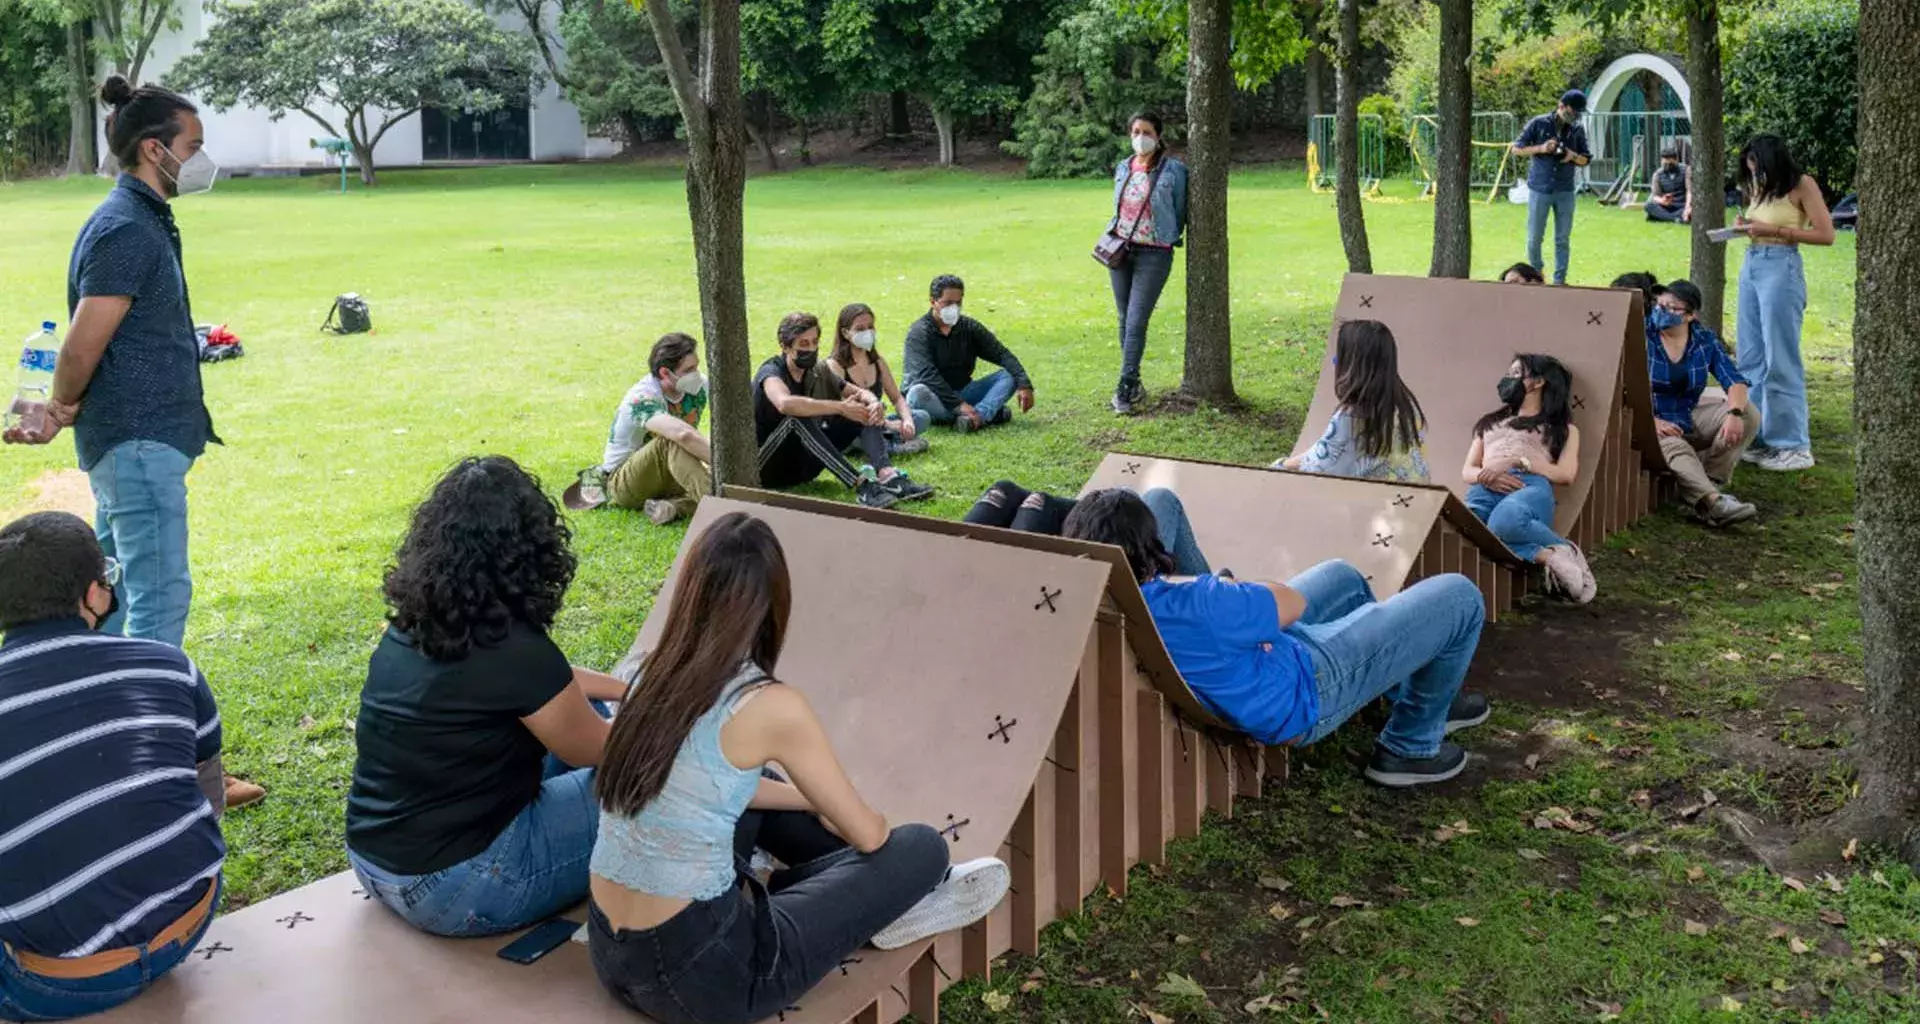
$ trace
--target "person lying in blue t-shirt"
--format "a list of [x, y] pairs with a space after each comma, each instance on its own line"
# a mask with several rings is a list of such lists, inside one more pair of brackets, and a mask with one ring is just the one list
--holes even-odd
[[1394, 708], [1365, 773], [1373, 782], [1397, 788], [1452, 779], [1465, 766], [1464, 750], [1443, 738], [1453, 731], [1485, 722], [1491, 712], [1484, 696], [1459, 692], [1484, 624], [1483, 598], [1473, 583], [1457, 573], [1430, 577], [1383, 601], [1377, 601], [1362, 573], [1337, 559], [1320, 563], [1285, 584], [1237, 581], [1224, 574], [1174, 577], [1175, 563], [1161, 539], [1153, 510], [1134, 492], [1112, 488], [1080, 498], [1066, 519], [1063, 536], [1119, 546], [1126, 554], [1164, 643], [1192, 691], [1216, 713], [1264, 744], [1311, 743], [1324, 738], [1376, 697], [1388, 694]]

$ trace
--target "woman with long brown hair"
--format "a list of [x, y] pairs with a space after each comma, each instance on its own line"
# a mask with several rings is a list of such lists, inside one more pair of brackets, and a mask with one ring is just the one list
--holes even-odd
[[1377, 320], [1358, 320], [1342, 323], [1336, 339], [1334, 393], [1337, 405], [1321, 438], [1310, 449], [1274, 464], [1274, 468], [1347, 477], [1426, 483], [1431, 480], [1424, 449], [1425, 416], [1417, 399], [1397, 371], [1397, 345], [1390, 329]]
[[827, 365], [846, 382], [864, 389], [878, 400], [891, 401], [896, 414], [888, 417], [885, 429], [891, 455], [897, 456], [925, 451], [929, 446], [925, 434], [930, 424], [930, 412], [912, 408], [903, 396], [895, 374], [888, 362], [877, 349], [877, 322], [873, 310], [866, 303], [854, 302], [843, 307], [838, 316], [835, 339]]
[[[603, 811], [591, 866], [590, 945], [597, 975], [615, 997], [664, 1024], [720, 1024], [758, 1020], [787, 1008], [864, 943], [892, 949], [980, 920], [999, 902], [1011, 879], [1004, 863], [988, 857], [949, 867], [945, 839], [924, 823], [892, 827], [855, 791], [804, 694], [771, 677], [785, 638], [791, 591], [783, 549], [766, 523], [741, 512], [716, 519], [692, 546], [657, 646], [647, 654], [609, 741], [595, 787]], [[756, 847], [786, 865], [763, 885], [747, 864]], [[794, 784], [768, 777], [766, 765], [778, 761]]]

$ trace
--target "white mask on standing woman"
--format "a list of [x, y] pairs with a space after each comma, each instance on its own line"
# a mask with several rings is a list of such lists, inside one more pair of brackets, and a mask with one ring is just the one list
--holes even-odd
[[1159, 146], [1159, 139], [1143, 133], [1136, 133], [1131, 136], [1132, 149], [1136, 155], [1144, 157], [1156, 151]]

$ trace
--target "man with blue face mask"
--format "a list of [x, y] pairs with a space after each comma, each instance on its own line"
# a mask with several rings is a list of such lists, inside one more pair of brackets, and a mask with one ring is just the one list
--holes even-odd
[[1579, 89], [1565, 91], [1555, 111], [1531, 119], [1511, 147], [1515, 155], [1531, 157], [1527, 180], [1528, 196], [1527, 249], [1528, 262], [1537, 270], [1544, 270], [1542, 243], [1549, 211], [1555, 220], [1555, 268], [1552, 283], [1564, 286], [1568, 272], [1577, 183], [1577, 168], [1587, 165], [1591, 158], [1586, 133], [1580, 123], [1587, 106], [1587, 96]]
[[[96, 533], [106, 555], [125, 567], [119, 593], [121, 608], [103, 622], [105, 632], [181, 646], [193, 589], [189, 566], [186, 476], [194, 462], [217, 437], [203, 397], [198, 344], [183, 267], [181, 238], [169, 204], [177, 197], [209, 191], [219, 171], [203, 147], [203, 126], [191, 101], [158, 86], [135, 88], [118, 74], [107, 79], [100, 96], [111, 110], [106, 123], [107, 146], [123, 168], [115, 186], [82, 228], [71, 255], [68, 284], [70, 325], [58, 358], [44, 429], [32, 432], [16, 427], [3, 437], [9, 443], [48, 444], [63, 428], [72, 427], [80, 468], [87, 472], [97, 507]], [[235, 779], [226, 796], [229, 807], [245, 806], [265, 795], [259, 787]]]

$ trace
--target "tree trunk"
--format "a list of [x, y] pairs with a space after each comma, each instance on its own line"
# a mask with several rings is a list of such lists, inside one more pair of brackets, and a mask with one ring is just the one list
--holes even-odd
[[748, 121], [743, 126], [749, 139], [760, 151], [769, 170], [777, 172], [780, 168], [777, 152], [771, 143], [769, 128], [757, 127]]
[[811, 166], [813, 162], [813, 155], [811, 149], [811, 137], [810, 124], [806, 118], [795, 118], [798, 137], [800, 162], [804, 166]]
[[647, 13], [686, 127], [689, 158], [687, 174], [689, 208], [701, 305], [706, 367], [714, 396], [711, 423], [712, 470], [715, 494], [726, 484], [757, 485], [757, 449], [752, 410], [744, 260], [745, 123], [740, 85], [740, 0], [711, 0], [700, 5], [698, 78], [678, 37], [669, 0], [645, 0]]
[[1237, 403], [1232, 374], [1228, 199], [1233, 81], [1230, 60], [1233, 0], [1189, 0], [1189, 59], [1187, 96], [1189, 177], [1186, 332], [1182, 392], [1195, 398], [1221, 405]]
[[1339, 0], [1339, 35], [1336, 59], [1336, 116], [1334, 148], [1336, 207], [1342, 243], [1351, 273], [1372, 273], [1372, 265], [1359, 184], [1358, 125], [1360, 34], [1360, 0]]
[[932, 109], [938, 139], [939, 163], [942, 167], [955, 165], [954, 121], [953, 113], [936, 105]]
[[1317, 117], [1325, 113], [1325, 99], [1326, 81], [1331, 69], [1325, 54], [1317, 43], [1317, 34], [1309, 33], [1310, 46], [1304, 64], [1304, 111], [1309, 127]]
[[1692, 87], [1691, 131], [1692, 149], [1690, 176], [1693, 201], [1690, 278], [1699, 288], [1704, 301], [1697, 317], [1716, 333], [1722, 332], [1726, 278], [1726, 245], [1712, 242], [1706, 232], [1725, 226], [1724, 184], [1726, 159], [1718, 0], [1703, 0], [1698, 4], [1689, 4], [1687, 23], [1688, 36], [1687, 75]]
[[91, 174], [98, 165], [92, 89], [93, 84], [87, 22], [77, 19], [66, 26], [66, 59], [69, 78], [68, 97], [69, 121], [69, 150], [65, 168], [66, 175]]
[[1828, 823], [1835, 838], [1897, 844], [1906, 862], [1920, 865], [1920, 591], [1911, 586], [1911, 568], [1920, 561], [1920, 369], [1920, 338], [1912, 327], [1920, 321], [1920, 208], [1910, 200], [1911, 139], [1920, 138], [1920, 110], [1912, 101], [1920, 85], [1920, 7], [1907, 0], [1861, 0], [1859, 20], [1858, 192], [1862, 211], [1858, 233], [1853, 378], [1857, 448], [1856, 534], [1866, 690], [1865, 734], [1858, 748], [1859, 796]]
[[895, 139], [904, 139], [910, 135], [911, 129], [908, 95], [904, 90], [897, 90], [890, 94], [888, 123], [886, 130], [887, 137]]
[[372, 187], [377, 185], [376, 172], [373, 155], [373, 147], [362, 142], [354, 141], [351, 144], [360, 179], [364, 186]]
[[1440, 0], [1440, 64], [1437, 86], [1438, 95], [1437, 138], [1435, 169], [1435, 213], [1430, 277], [1469, 278], [1472, 253], [1470, 189], [1472, 149], [1472, 81], [1470, 67], [1473, 44], [1473, 0]]

